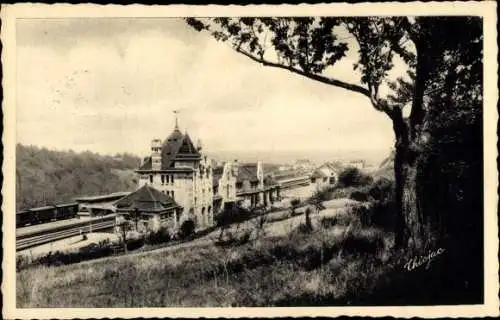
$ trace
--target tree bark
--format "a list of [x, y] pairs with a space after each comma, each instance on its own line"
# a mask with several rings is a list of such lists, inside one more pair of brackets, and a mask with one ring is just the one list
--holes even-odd
[[396, 190], [395, 198], [396, 206], [395, 229], [396, 234], [395, 245], [398, 249], [404, 248], [415, 253], [422, 253], [428, 245], [430, 237], [425, 232], [424, 221], [420, 203], [421, 199], [418, 191], [420, 186], [418, 179], [420, 169], [419, 165], [420, 156], [419, 151], [416, 147], [417, 143], [412, 137], [409, 128], [409, 123], [403, 119], [400, 109], [397, 109], [392, 116], [394, 133], [396, 137], [394, 167]]

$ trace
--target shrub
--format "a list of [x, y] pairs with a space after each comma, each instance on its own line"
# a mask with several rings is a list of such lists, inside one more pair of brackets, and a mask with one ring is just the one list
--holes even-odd
[[145, 242], [148, 244], [157, 244], [164, 243], [169, 241], [173, 238], [172, 237], [170, 233], [166, 228], [162, 227], [157, 231], [148, 233], [145, 238]]
[[391, 199], [393, 195], [394, 191], [394, 183], [393, 181], [383, 177], [378, 179], [370, 186], [368, 193], [373, 199], [374, 199], [378, 201], [386, 201]]
[[325, 190], [316, 190], [308, 200], [307, 202], [315, 207], [316, 210], [319, 211], [325, 209], [323, 202], [331, 199], [331, 190]]
[[185, 238], [190, 236], [194, 234], [195, 230], [195, 224], [193, 220], [187, 220], [181, 225], [180, 232], [181, 237]]
[[340, 188], [340, 187], [331, 191], [331, 198], [334, 199], [348, 198], [351, 192], [352, 192], [352, 188]]
[[374, 201], [364, 206], [355, 206], [351, 208], [351, 214], [359, 220], [362, 225], [367, 226], [376, 226], [389, 229], [393, 227], [395, 215], [395, 203], [392, 199], [384, 201]]
[[127, 240], [127, 250], [135, 250], [143, 246], [145, 242], [145, 239], [142, 237], [138, 238], [130, 239]]
[[343, 170], [339, 175], [339, 183], [338, 181], [339, 186], [343, 187], [358, 186], [362, 186], [367, 185], [373, 182], [373, 178], [370, 176], [361, 172], [358, 168], [350, 167]]
[[300, 205], [300, 199], [298, 198], [293, 198], [290, 202], [291, 206], [294, 210], [296, 208]]
[[330, 228], [336, 226], [346, 226], [359, 223], [359, 217], [357, 214], [353, 214], [352, 209], [350, 210], [352, 211], [348, 211], [340, 213], [332, 217], [327, 217], [320, 219], [320, 223], [323, 228]]
[[357, 190], [359, 191], [353, 191], [350, 195], [349, 197], [350, 199], [362, 202], [365, 202], [369, 200], [369, 195], [365, 192], [361, 191]]
[[222, 226], [226, 226], [234, 223], [238, 223], [249, 220], [253, 217], [262, 214], [262, 208], [256, 208], [249, 210], [235, 206], [226, 208], [214, 217], [214, 220], [217, 226], [221, 227]]

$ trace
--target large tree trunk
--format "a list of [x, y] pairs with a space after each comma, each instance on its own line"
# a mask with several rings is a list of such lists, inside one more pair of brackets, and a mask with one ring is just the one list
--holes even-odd
[[422, 167], [420, 164], [423, 158], [417, 141], [411, 137], [408, 122], [404, 120], [400, 112], [393, 117], [393, 126], [396, 137], [394, 167], [396, 191], [395, 199], [396, 203], [396, 208], [395, 227], [396, 235], [395, 244], [397, 248], [404, 248], [415, 253], [423, 253], [431, 244], [433, 238], [430, 231], [432, 229], [427, 227], [421, 204], [422, 199], [419, 191], [422, 186], [418, 178], [421, 174]]

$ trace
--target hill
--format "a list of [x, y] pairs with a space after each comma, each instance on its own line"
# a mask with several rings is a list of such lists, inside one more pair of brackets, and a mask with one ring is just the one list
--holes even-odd
[[48, 204], [70, 202], [75, 196], [90, 195], [95, 195], [112, 192], [133, 190], [137, 184], [133, 170], [138, 167], [141, 159], [129, 154], [122, 154], [114, 156], [105, 156], [90, 152], [77, 153], [72, 151], [55, 151], [36, 147], [17, 144], [16, 149], [16, 204], [17, 210]]
[[373, 173], [374, 177], [383, 177], [392, 180], [394, 180], [394, 162], [395, 152], [393, 149], [390, 154], [381, 162], [379, 166]]

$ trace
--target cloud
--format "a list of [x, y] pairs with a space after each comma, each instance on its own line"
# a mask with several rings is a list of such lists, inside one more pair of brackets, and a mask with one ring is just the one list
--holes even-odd
[[[374, 148], [387, 151], [393, 143], [390, 123], [384, 115], [373, 110], [367, 99], [360, 95], [313, 81], [286, 71], [261, 66], [202, 33], [197, 33], [178, 20], [166, 19], [119, 19], [111, 21], [99, 19], [68, 19], [61, 21], [23, 22], [18, 34], [18, 91], [17, 112], [18, 138], [20, 142], [61, 149], [90, 150], [105, 153], [129, 151], [142, 155], [148, 154], [150, 139], [164, 138], [172, 131], [174, 120], [172, 110], [180, 110], [179, 120], [183, 130], [187, 129], [193, 138], [201, 138], [208, 150], [330, 150]], [[355, 82], [357, 75], [352, 73], [351, 61], [347, 60], [338, 67], [346, 81]]]

